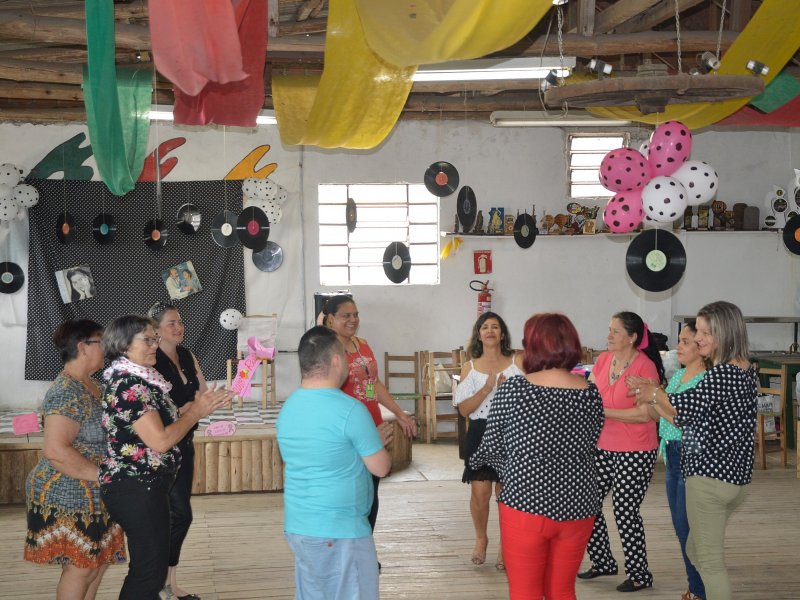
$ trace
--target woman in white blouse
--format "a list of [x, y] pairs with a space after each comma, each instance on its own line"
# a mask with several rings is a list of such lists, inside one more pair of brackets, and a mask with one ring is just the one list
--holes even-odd
[[[477, 449], [483, 437], [492, 400], [499, 386], [508, 378], [522, 374], [520, 368], [521, 360], [511, 347], [509, 331], [503, 319], [495, 313], [487, 312], [480, 315], [474, 326], [467, 351], [471, 359], [462, 369], [461, 381], [456, 390], [454, 401], [461, 415], [470, 419], [466, 440], [465, 470], [461, 480], [471, 485], [470, 510], [476, 534], [476, 540], [471, 559], [473, 564], [478, 565], [485, 563], [488, 542], [487, 527], [493, 483], [496, 495], [500, 494], [499, 478], [493, 467], [485, 466], [474, 470], [469, 467], [469, 458]], [[501, 546], [498, 550], [496, 566], [499, 571], [505, 569]]]

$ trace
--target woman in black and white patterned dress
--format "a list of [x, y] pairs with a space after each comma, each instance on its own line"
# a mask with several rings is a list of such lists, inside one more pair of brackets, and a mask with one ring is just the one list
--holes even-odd
[[499, 474], [503, 487], [499, 500], [502, 542], [511, 600], [551, 598], [575, 600], [575, 580], [599, 505], [598, 484], [594, 463], [595, 448], [604, 420], [602, 399], [596, 386], [570, 371], [581, 359], [581, 347], [578, 335], [568, 318], [559, 314], [538, 314], [527, 321], [524, 334], [524, 369], [529, 375], [511, 377], [502, 384], [494, 398], [482, 442], [469, 461], [472, 469], [490, 466]]
[[687, 554], [702, 576], [706, 592], [706, 600], [730, 600], [732, 593], [724, 558], [725, 528], [730, 514], [744, 500], [752, 475], [754, 455], [754, 432], [757, 410], [757, 384], [755, 372], [748, 358], [749, 352], [746, 328], [740, 309], [731, 303], [720, 301], [705, 305], [697, 314], [695, 340], [702, 356], [711, 360], [714, 365], [696, 387], [678, 394], [668, 394], [650, 382], [630, 377], [627, 384], [638, 403], [649, 405], [653, 417], [673, 417], [675, 424], [683, 429], [681, 465], [686, 482], [686, 506], [690, 529], [687, 545]]

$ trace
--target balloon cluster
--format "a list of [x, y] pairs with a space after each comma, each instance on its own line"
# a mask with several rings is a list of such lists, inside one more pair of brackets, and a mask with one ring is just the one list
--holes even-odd
[[243, 202], [243, 207], [256, 206], [265, 212], [271, 224], [276, 224], [280, 222], [282, 218], [282, 211], [281, 207], [288, 199], [288, 194], [285, 188], [268, 178], [249, 178], [244, 180], [242, 184]]
[[667, 226], [682, 216], [687, 206], [695, 206], [711, 201], [717, 193], [718, 179], [716, 171], [707, 163], [697, 160], [689, 160], [692, 144], [692, 134], [686, 126], [676, 121], [668, 121], [655, 129], [649, 141], [642, 144], [639, 151], [628, 148], [615, 149], [606, 154], [601, 163], [599, 175], [600, 183], [616, 195], [606, 204], [602, 219], [613, 233], [628, 233], [637, 228], [642, 221], [655, 226]]
[[23, 209], [33, 207], [38, 203], [39, 197], [38, 190], [30, 184], [21, 183], [25, 172], [20, 168], [10, 163], [0, 164], [0, 222], [13, 220], [15, 218], [22, 218], [26, 215]]

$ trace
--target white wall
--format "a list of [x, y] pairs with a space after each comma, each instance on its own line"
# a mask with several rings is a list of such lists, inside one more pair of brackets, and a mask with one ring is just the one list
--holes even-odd
[[[465, 344], [475, 317], [476, 293], [468, 290], [468, 281], [479, 277], [472, 273], [472, 250], [493, 250], [493, 308], [506, 318], [515, 340], [520, 340], [523, 321], [536, 311], [555, 310], [565, 312], [575, 323], [585, 345], [603, 348], [608, 320], [615, 311], [626, 309], [639, 312], [655, 330], [674, 335], [673, 314], [692, 313], [709, 300], [724, 299], [738, 303], [745, 313], [755, 315], [797, 315], [800, 259], [785, 250], [779, 234], [759, 232], [680, 233], [689, 258], [683, 281], [666, 293], [647, 293], [634, 286], [625, 273], [625, 252], [632, 236], [539, 237], [530, 250], [519, 249], [512, 239], [466, 239], [458, 253], [442, 262], [440, 286], [352, 286], [362, 317], [361, 332], [381, 358], [384, 351], [406, 353], [421, 349], [448, 349]], [[258, 166], [275, 161], [279, 166], [271, 177], [289, 189], [290, 201], [284, 208], [284, 220], [272, 229], [270, 237], [284, 247], [284, 265], [272, 274], [261, 273], [251, 265], [249, 250], [244, 250], [248, 313], [277, 312], [281, 315], [279, 349], [293, 349], [301, 332], [312, 323], [313, 292], [319, 290], [316, 185], [323, 183], [421, 182], [426, 167], [434, 161], [446, 160], [458, 167], [462, 185], [471, 185], [485, 216], [491, 206], [502, 206], [513, 213], [536, 204], [537, 214], [564, 212], [566, 201], [564, 134], [558, 129], [497, 129], [478, 123], [402, 122], [380, 147], [372, 151], [335, 151], [281, 147], [275, 128], [263, 128], [256, 132], [187, 131], [161, 125], [150, 140], [184, 136], [188, 143], [172, 152], [180, 161], [166, 181], [221, 178], [256, 146], [269, 143], [272, 147]], [[766, 209], [764, 198], [773, 185], [787, 186], [800, 162], [800, 132], [709, 132], [695, 135], [692, 157], [711, 163], [720, 174], [719, 198], [731, 205], [740, 201]], [[23, 381], [27, 293], [25, 288], [15, 295], [0, 297], [0, 332], [5, 359], [0, 362], [0, 406], [36, 407], [48, 383]], [[57, 144], [85, 129], [79, 126], [0, 126], [0, 162], [11, 162], [30, 169]], [[787, 349], [792, 340], [791, 325], [753, 325], [750, 330], [755, 349]], [[284, 398], [297, 384], [296, 355], [284, 353], [278, 364], [278, 394]], [[13, 224], [10, 251], [13, 259], [27, 265], [26, 223]], [[455, 195], [441, 200], [441, 230], [451, 229], [455, 213]], [[208, 323], [210, 335], [218, 324]]]

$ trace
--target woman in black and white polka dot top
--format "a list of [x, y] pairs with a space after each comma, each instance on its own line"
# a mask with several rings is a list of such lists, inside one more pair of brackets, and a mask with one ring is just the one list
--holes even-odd
[[581, 359], [581, 345], [575, 328], [565, 315], [549, 313], [532, 316], [524, 326], [524, 369], [529, 375], [509, 377], [500, 387], [493, 400], [483, 440], [469, 462], [471, 468], [492, 467], [499, 475], [503, 486], [499, 501], [502, 545], [509, 582], [510, 598], [575, 598], [575, 579], [598, 508], [598, 494], [594, 455], [604, 418], [601, 396], [596, 386], [570, 371]]
[[702, 356], [710, 359], [714, 365], [696, 387], [678, 394], [668, 394], [649, 382], [629, 377], [627, 384], [638, 403], [649, 405], [653, 417], [673, 417], [675, 424], [683, 429], [681, 465], [686, 482], [686, 506], [690, 529], [686, 553], [700, 572], [706, 588], [706, 600], [729, 600], [732, 596], [724, 558], [724, 538], [727, 521], [732, 511], [744, 500], [747, 485], [751, 482], [754, 454], [754, 432], [757, 409], [757, 385], [755, 372], [748, 359], [749, 352], [746, 328], [740, 309], [731, 303], [720, 301], [706, 305], [697, 314], [695, 340]]

